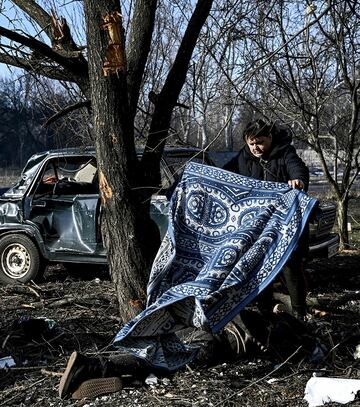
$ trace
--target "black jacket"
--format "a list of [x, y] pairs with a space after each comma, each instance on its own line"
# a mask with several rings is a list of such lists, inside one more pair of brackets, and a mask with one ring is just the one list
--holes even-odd
[[252, 155], [247, 145], [241, 148], [238, 155], [234, 157], [231, 161], [224, 166], [224, 169], [246, 176], [261, 180], [265, 180], [283, 182], [287, 183], [288, 180], [299, 179], [304, 183], [306, 191], [308, 189], [309, 179], [309, 171], [306, 165], [297, 154], [295, 149], [291, 144], [291, 134], [285, 133], [277, 133], [273, 135], [272, 146], [270, 153], [265, 159], [260, 159]]

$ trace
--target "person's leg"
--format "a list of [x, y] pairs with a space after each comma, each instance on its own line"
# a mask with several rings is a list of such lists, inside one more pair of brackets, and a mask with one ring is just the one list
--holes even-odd
[[283, 274], [290, 297], [293, 315], [303, 320], [307, 313], [306, 300], [307, 291], [304, 271], [309, 248], [309, 228], [308, 224], [300, 238], [296, 249], [287, 263], [283, 270]]
[[307, 311], [306, 302], [306, 294], [307, 296], [306, 284], [303, 270], [304, 266], [302, 262], [298, 266], [290, 265], [283, 268], [283, 273], [288, 291], [290, 296], [292, 312], [295, 317], [302, 319], [306, 316]]
[[246, 338], [245, 332], [239, 327], [232, 322], [230, 322], [225, 326], [223, 330], [215, 334], [205, 331], [193, 328], [189, 328], [178, 333], [179, 337], [183, 342], [198, 347], [198, 352], [190, 364], [196, 367], [213, 366], [222, 363], [234, 360], [243, 356], [246, 351], [246, 346], [245, 342]]
[[[62, 399], [70, 395], [74, 398], [81, 398], [85, 397], [92, 398], [102, 394], [109, 393], [121, 390], [122, 384], [118, 379], [133, 378], [142, 379], [146, 377], [151, 373], [160, 374], [164, 374], [164, 370], [156, 369], [145, 362], [129, 354], [115, 352], [109, 358], [95, 357], [90, 358], [76, 352], [74, 352], [71, 356], [60, 382], [59, 390], [59, 394]], [[191, 328], [178, 336], [186, 343], [198, 346], [199, 351], [192, 363], [197, 366], [208, 366], [234, 359], [235, 356], [240, 357], [245, 351], [244, 341], [245, 337], [244, 332], [238, 327], [234, 326], [230, 323], [221, 333], [215, 334]]]
[[204, 366], [212, 366], [225, 361], [226, 356], [228, 353], [228, 348], [226, 343], [222, 339], [221, 335], [212, 333], [202, 330], [194, 328], [188, 328], [177, 333], [177, 334], [182, 342], [189, 345], [196, 346], [198, 350], [195, 357], [192, 361], [190, 365], [203, 367]]

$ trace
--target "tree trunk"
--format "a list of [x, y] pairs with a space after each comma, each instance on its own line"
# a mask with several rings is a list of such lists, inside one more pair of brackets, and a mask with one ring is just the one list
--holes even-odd
[[126, 79], [126, 72], [110, 73], [109, 77], [103, 75], [103, 65], [109, 41], [108, 33], [101, 29], [102, 17], [116, 10], [120, 11], [119, 0], [84, 0], [86, 21], [89, 59], [89, 73], [91, 89], [92, 115], [96, 140], [96, 148], [99, 172], [99, 181], [102, 200], [103, 220], [103, 237], [106, 248], [112, 277], [116, 287], [119, 304], [120, 315], [124, 322], [133, 317], [141, 310], [144, 305], [146, 298], [145, 290], [147, 277], [145, 272], [148, 268], [142, 253], [139, 232], [141, 220], [146, 218], [139, 216], [139, 205], [132, 188], [135, 184], [136, 169], [138, 171], [133, 132], [133, 127], [130, 119]]
[[348, 211], [349, 197], [347, 193], [346, 195], [342, 196], [341, 200], [338, 200], [337, 205], [337, 222], [339, 231], [340, 239], [340, 248], [342, 249], [347, 247], [349, 242], [348, 225]]

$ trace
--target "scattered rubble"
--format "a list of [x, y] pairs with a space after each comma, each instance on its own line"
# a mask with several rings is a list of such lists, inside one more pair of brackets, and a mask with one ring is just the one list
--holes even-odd
[[[356, 356], [359, 352], [360, 334], [360, 275], [358, 271], [360, 250], [346, 253], [330, 260], [323, 260], [311, 263], [309, 277], [309, 295], [312, 300], [312, 317], [308, 323], [325, 346], [321, 349], [322, 355], [312, 362], [290, 357], [284, 361], [272, 361], [261, 355], [255, 359], [228, 363], [205, 369], [188, 368], [167, 378], [153, 378], [154, 382], [148, 385], [138, 382], [118, 393], [76, 403], [72, 400], [61, 401], [57, 394], [59, 379], [71, 352], [77, 350], [90, 355], [100, 351], [107, 352], [115, 334], [121, 326], [117, 313], [117, 306], [114, 288], [109, 280], [84, 271], [83, 276], [71, 275], [60, 267], [50, 269], [45, 275], [43, 283], [30, 285], [0, 286], [0, 297], [2, 312], [0, 318], [0, 359], [11, 357], [17, 365], [10, 368], [0, 369], [0, 406], [31, 406], [38, 407], [61, 406], [104, 407], [109, 406], [211, 406], [215, 407], [232, 406], [302, 406], [307, 407], [308, 403], [304, 398], [306, 383], [313, 377], [319, 378], [360, 379], [360, 359]], [[37, 325], [36, 329], [24, 330], [24, 322]], [[354, 400], [347, 405], [360, 407], [360, 400]], [[336, 406], [341, 404], [333, 402], [326, 406]]]

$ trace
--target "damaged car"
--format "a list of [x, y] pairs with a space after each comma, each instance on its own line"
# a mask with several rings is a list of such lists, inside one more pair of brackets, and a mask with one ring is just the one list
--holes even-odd
[[[53, 150], [33, 155], [26, 164], [17, 183], [9, 189], [3, 189], [0, 199], [0, 282], [5, 283], [28, 282], [40, 277], [48, 263], [65, 263], [69, 265], [76, 263], [107, 265], [106, 252], [102, 242], [100, 225], [101, 213], [96, 156], [94, 148]], [[162, 188], [153, 195], [150, 210], [150, 214], [160, 229], [161, 237], [165, 234], [167, 227], [167, 214], [168, 200], [165, 193], [174, 183], [186, 161], [191, 159], [208, 164], [212, 164], [208, 157], [199, 150], [190, 148], [165, 149], [161, 165]]]
[[[54, 263], [107, 265], [106, 251], [103, 245], [100, 226], [101, 212], [96, 155], [93, 148], [53, 150], [37, 154], [31, 157], [22, 172], [19, 181], [12, 187], [2, 191], [0, 198], [0, 282], [5, 284], [21, 282], [25, 283], [40, 277], [48, 264]], [[159, 227], [161, 238], [165, 234], [167, 227], [168, 198], [166, 192], [172, 188], [186, 162], [192, 159], [212, 166], [210, 158], [199, 149], [191, 148], [167, 148], [161, 161], [162, 188], [154, 193], [151, 202], [150, 215]], [[329, 257], [337, 253], [339, 245], [339, 236], [331, 233], [335, 219], [335, 205], [326, 205], [322, 208], [322, 216], [311, 225], [310, 232], [311, 237], [310, 252], [312, 257], [325, 256]]]

